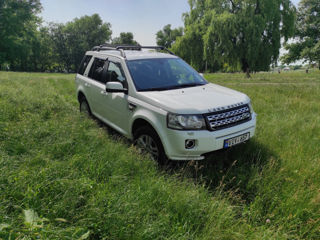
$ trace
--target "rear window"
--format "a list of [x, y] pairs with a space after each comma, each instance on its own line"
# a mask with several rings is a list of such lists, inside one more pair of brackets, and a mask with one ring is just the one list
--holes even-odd
[[90, 61], [92, 57], [93, 56], [86, 55], [82, 60], [82, 61], [78, 70], [78, 74], [79, 74], [83, 75], [86, 69], [88, 64]]
[[106, 60], [97, 58], [95, 58], [92, 64], [89, 74], [89, 78], [93, 79], [99, 82], [104, 84], [106, 83], [106, 79], [103, 75], [104, 71], [104, 66], [106, 62]]

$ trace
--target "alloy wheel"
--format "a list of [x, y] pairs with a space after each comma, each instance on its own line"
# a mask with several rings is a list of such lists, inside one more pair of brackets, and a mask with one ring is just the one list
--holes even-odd
[[141, 150], [146, 152], [150, 154], [153, 160], [158, 160], [159, 156], [159, 150], [157, 145], [153, 138], [151, 136], [143, 134], [144, 135], [140, 135], [136, 140], [136, 144]]

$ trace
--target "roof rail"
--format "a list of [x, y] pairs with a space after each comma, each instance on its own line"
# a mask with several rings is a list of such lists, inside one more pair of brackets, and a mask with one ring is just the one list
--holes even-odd
[[163, 46], [150, 46], [132, 45], [117, 45], [105, 44], [101, 44], [103, 45], [93, 47], [92, 51], [111, 50], [121, 51], [120, 52], [122, 57], [126, 58], [126, 56], [124, 52], [124, 50], [129, 50], [140, 51], [143, 49], [150, 49], [166, 51], [170, 54], [172, 55], [176, 55], [175, 54]]

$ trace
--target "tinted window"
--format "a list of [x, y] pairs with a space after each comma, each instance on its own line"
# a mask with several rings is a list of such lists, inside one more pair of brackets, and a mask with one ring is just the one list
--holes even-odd
[[93, 79], [102, 83], [106, 83], [106, 80], [104, 76], [103, 78], [104, 67], [106, 60], [95, 58], [93, 63], [92, 64], [89, 74], [89, 77]]
[[157, 91], [191, 87], [199, 86], [207, 84], [207, 81], [202, 78], [199, 74], [186, 63], [182, 60], [177, 58], [172, 58], [166, 59], [160, 58], [158, 59], [149, 59], [135, 60], [127, 61], [127, 64], [137, 90], [140, 91]]
[[90, 61], [92, 57], [93, 56], [86, 55], [88, 56], [84, 56], [84, 58], [83, 58], [79, 68], [78, 71], [79, 74], [83, 75], [86, 69], [88, 64]]

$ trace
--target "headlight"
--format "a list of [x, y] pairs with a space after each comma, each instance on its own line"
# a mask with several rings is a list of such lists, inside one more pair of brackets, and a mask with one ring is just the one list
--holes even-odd
[[206, 129], [206, 125], [204, 119], [202, 115], [181, 115], [169, 113], [167, 117], [167, 124], [168, 128], [180, 130], [199, 130]]

